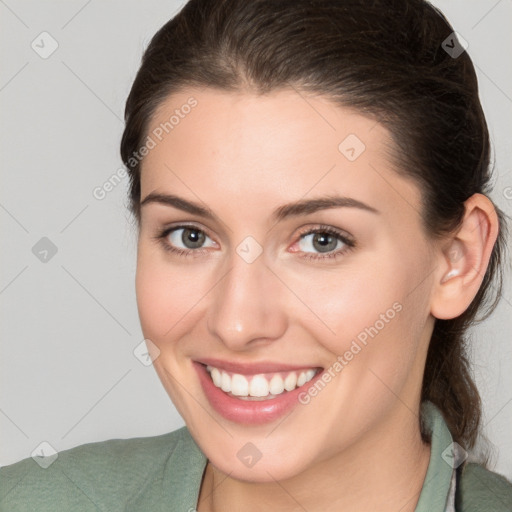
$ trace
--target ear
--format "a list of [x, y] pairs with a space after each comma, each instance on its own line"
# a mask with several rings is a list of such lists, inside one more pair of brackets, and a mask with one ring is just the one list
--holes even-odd
[[469, 306], [476, 295], [482, 283], [499, 230], [499, 221], [493, 204], [485, 195], [477, 193], [465, 201], [465, 214], [461, 225], [456, 232], [449, 236], [439, 249], [437, 271], [431, 297], [431, 314], [437, 319], [452, 319], [462, 314]]

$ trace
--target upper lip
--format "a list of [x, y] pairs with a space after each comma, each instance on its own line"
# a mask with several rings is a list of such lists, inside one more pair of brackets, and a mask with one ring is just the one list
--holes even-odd
[[228, 372], [241, 374], [252, 375], [266, 373], [274, 373], [288, 371], [294, 371], [310, 369], [317, 369], [321, 367], [313, 365], [293, 365], [281, 363], [265, 361], [257, 362], [241, 362], [227, 361], [214, 358], [202, 358], [200, 359], [196, 359], [195, 362], [205, 365], [214, 367], [220, 370], [224, 370]]

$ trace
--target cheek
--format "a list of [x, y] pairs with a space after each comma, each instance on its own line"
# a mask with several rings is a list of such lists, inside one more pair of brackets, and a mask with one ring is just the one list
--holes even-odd
[[332, 360], [340, 362], [343, 366], [345, 373], [349, 366], [351, 374], [360, 376], [368, 371], [370, 366], [395, 365], [398, 357], [406, 357], [405, 342], [407, 334], [404, 326], [408, 325], [406, 309], [400, 299], [400, 294], [379, 293], [375, 290], [370, 293], [361, 293], [358, 289], [347, 286], [343, 292], [339, 293], [328, 302], [329, 308], [321, 312], [325, 322], [332, 330], [334, 334], [326, 330], [318, 331], [315, 337], [332, 355]]
[[[332, 354], [333, 362], [339, 356], [360, 372], [366, 371], [370, 364], [387, 371], [393, 366], [400, 365], [406, 368], [412, 364], [421, 335], [425, 320], [428, 316], [428, 282], [419, 285], [425, 277], [424, 269], [416, 257], [408, 257], [397, 249], [363, 264], [323, 276], [317, 274], [316, 279], [304, 279], [301, 292], [307, 299], [307, 306], [316, 313], [315, 323], [310, 323], [311, 315], [302, 324]], [[316, 325], [313, 333], [311, 325]]]
[[[330, 353], [330, 361], [327, 370], [332, 377], [332, 384], [326, 384], [329, 391], [311, 395], [311, 402], [326, 411], [326, 416], [331, 416], [332, 424], [338, 425], [341, 417], [348, 435], [354, 435], [378, 420], [385, 411], [395, 405], [398, 396], [407, 403], [421, 381], [417, 363], [422, 334], [420, 318], [425, 316], [423, 305], [418, 306], [418, 296], [410, 293], [414, 267], [402, 266], [398, 274], [398, 267], [384, 269], [382, 264], [377, 271], [353, 274], [345, 273], [337, 285], [333, 280], [321, 286], [310, 286], [308, 296], [311, 307], [336, 334], [319, 325], [313, 332], [309, 326], [310, 333]], [[336, 427], [325, 435], [334, 439], [338, 436]], [[420, 285], [417, 290], [420, 296], [426, 292]], [[308, 329], [305, 320], [301, 327]], [[348, 409], [352, 413], [346, 417]]]
[[166, 261], [164, 256], [144, 248], [140, 248], [137, 261], [136, 286], [137, 305], [141, 324], [144, 335], [158, 345], [170, 340], [179, 338], [183, 332], [190, 328], [199, 313], [201, 306], [201, 300], [206, 294], [209, 288], [208, 283], [208, 276], [198, 266], [196, 271], [192, 272], [177, 265], [173, 265]]
[[363, 342], [376, 329], [382, 333], [399, 320], [402, 302], [405, 294], [407, 278], [403, 275], [397, 275], [383, 265], [368, 264], [364, 268], [342, 269], [338, 272], [322, 276], [318, 274], [313, 278], [304, 280], [302, 293], [307, 299], [307, 305], [316, 314], [317, 320], [316, 325], [321, 324], [325, 327], [317, 331], [316, 338], [322, 340], [336, 354], [348, 349], [347, 342], [353, 339], [358, 339]]

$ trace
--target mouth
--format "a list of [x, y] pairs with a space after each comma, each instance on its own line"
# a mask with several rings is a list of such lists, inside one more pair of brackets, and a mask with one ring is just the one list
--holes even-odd
[[286, 367], [286, 365], [266, 364], [254, 365], [238, 365], [210, 360], [200, 362], [194, 360], [193, 365], [197, 371], [203, 391], [212, 408], [226, 419], [239, 424], [254, 425], [272, 422], [288, 413], [300, 403], [298, 399], [300, 393], [320, 378], [323, 371], [322, 367]]

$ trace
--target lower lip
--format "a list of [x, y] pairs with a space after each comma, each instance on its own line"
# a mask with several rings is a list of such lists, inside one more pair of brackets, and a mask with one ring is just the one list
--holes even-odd
[[235, 398], [225, 393], [219, 388], [215, 386], [211, 378], [204, 365], [199, 363], [194, 362], [193, 364], [199, 376], [200, 383], [207, 398], [215, 411], [227, 419], [240, 424], [255, 425], [269, 423], [278, 419], [291, 411], [296, 406], [300, 403], [298, 399], [299, 394], [312, 385], [316, 379], [320, 378], [322, 372], [319, 372], [313, 379], [302, 386], [292, 391], [285, 392], [271, 399], [261, 400], [246, 400]]

